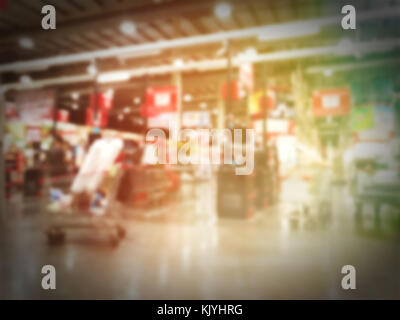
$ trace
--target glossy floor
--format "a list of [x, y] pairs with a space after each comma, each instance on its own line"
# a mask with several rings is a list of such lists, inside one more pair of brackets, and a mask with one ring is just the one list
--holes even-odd
[[[351, 206], [343, 187], [332, 188], [332, 222], [325, 228], [302, 217], [296, 229], [290, 221], [290, 214], [297, 210], [297, 201], [285, 199], [278, 205], [265, 211], [259, 212], [251, 220], [218, 219], [215, 213], [215, 181], [188, 186], [181, 199], [174, 204], [149, 212], [145, 218], [130, 218], [123, 220], [128, 232], [127, 238], [116, 248], [111, 248], [103, 232], [74, 232], [69, 234], [66, 244], [57, 248], [48, 246], [43, 230], [49, 222], [49, 217], [42, 213], [37, 200], [10, 204], [7, 218], [0, 228], [0, 298], [14, 299], [255, 299], [386, 298], [400, 298], [400, 240], [392, 236], [361, 234], [355, 231]], [[55, 265], [57, 275], [57, 289], [53, 291], [41, 290], [41, 267], [47, 264]], [[342, 290], [341, 285], [341, 267], [349, 264], [356, 268], [357, 290]], [[287, 186], [298, 195], [296, 181], [288, 181]]]

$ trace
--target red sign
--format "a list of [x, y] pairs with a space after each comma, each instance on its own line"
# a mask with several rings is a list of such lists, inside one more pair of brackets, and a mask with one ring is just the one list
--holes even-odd
[[0, 10], [7, 10], [7, 0], [0, 0]]
[[349, 114], [350, 108], [350, 90], [347, 88], [340, 88], [338, 89], [334, 89], [318, 90], [313, 93], [313, 112], [314, 116], [319, 117], [333, 116], [337, 116]]
[[90, 108], [89, 107], [86, 111], [86, 125], [89, 126], [102, 127], [106, 127], [108, 122], [108, 115], [107, 111], [103, 110], [98, 110], [97, 115], [98, 116], [94, 117], [94, 110]]
[[[267, 110], [274, 110], [276, 107], [276, 95], [272, 92], [268, 92], [266, 97], [265, 98], [265, 104], [267, 108]], [[264, 108], [264, 92], [259, 99], [258, 101], [260, 110], [261, 109]]]
[[19, 116], [17, 111], [17, 107], [14, 103], [8, 102], [6, 102], [4, 106], [5, 110], [4, 112], [6, 119], [10, 120], [13, 119], [18, 119]]
[[[97, 93], [97, 101], [96, 100], [96, 95], [91, 93], [90, 98], [90, 104], [86, 112], [86, 125], [90, 126], [101, 127], [106, 127], [108, 122], [108, 113], [113, 107], [113, 91], [108, 91], [104, 93]], [[97, 108], [96, 117], [94, 112], [96, 103], [97, 102]]]
[[[241, 89], [239, 83], [240, 82], [235, 81], [231, 83], [231, 95], [232, 99], [238, 101], [242, 98]], [[224, 100], [228, 99], [227, 98], [227, 83], [223, 83], [222, 86], [222, 91], [221, 93]]]
[[268, 89], [265, 93], [263, 90], [258, 90], [251, 94], [249, 104], [249, 112], [253, 120], [254, 119], [262, 118], [263, 114], [262, 110], [266, 107], [268, 111], [269, 110], [274, 110], [276, 107], [276, 96], [275, 91], [269, 90]]
[[[112, 109], [113, 107], [113, 95], [111, 92], [107, 92], [105, 93], [98, 93], [97, 96], [97, 106], [98, 110], [103, 110], [108, 111]], [[89, 108], [93, 109], [95, 105], [95, 94], [91, 94], [90, 97], [90, 104]]]
[[162, 87], [148, 88], [146, 91], [146, 103], [142, 105], [142, 111], [141, 109], [142, 116], [147, 117], [153, 117], [158, 115], [161, 113], [172, 112], [176, 112], [177, 108], [177, 88], [173, 86], [166, 87]]
[[58, 110], [57, 113], [57, 121], [60, 122], [69, 122], [69, 111], [65, 110]]

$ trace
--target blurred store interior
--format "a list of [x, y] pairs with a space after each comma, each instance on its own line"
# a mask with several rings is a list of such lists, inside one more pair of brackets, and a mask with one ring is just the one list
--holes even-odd
[[[129, 0], [46, 1], [57, 9], [57, 29], [42, 30], [42, 1], [12, 0], [0, 15], [0, 97], [2, 134], [0, 248], [0, 299], [263, 299], [400, 298], [400, 178], [400, 33], [400, 1], [245, 0], [200, 1], [184, 0]], [[147, 138], [151, 128], [164, 133], [168, 160], [173, 159], [171, 151], [206, 158], [216, 149], [219, 161], [224, 157], [223, 139], [199, 141], [183, 151], [187, 138], [178, 135], [185, 129], [231, 132], [252, 128], [254, 135], [250, 151], [254, 156], [254, 168], [250, 174], [236, 175], [237, 162], [225, 163], [179, 161], [157, 164], [156, 143]], [[40, 286], [42, 265], [54, 265], [57, 271], [57, 291], [44, 291]], [[343, 290], [341, 268], [351, 264], [357, 269], [357, 290]], [[356, 29], [342, 29], [342, 8], [350, 2], [356, 9]]]

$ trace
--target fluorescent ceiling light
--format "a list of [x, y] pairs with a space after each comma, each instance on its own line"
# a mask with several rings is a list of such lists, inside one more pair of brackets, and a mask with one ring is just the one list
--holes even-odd
[[25, 84], [30, 84], [32, 82], [32, 78], [28, 75], [22, 75], [20, 78], [20, 83]]
[[182, 59], [175, 59], [173, 63], [175, 67], [182, 67], [183, 65], [184, 64]]
[[155, 50], [146, 50], [134, 52], [128, 53], [123, 54], [119, 55], [119, 58], [123, 59], [136, 58], [141, 57], [154, 56], [158, 55], [162, 53], [162, 50], [158, 49], [153, 49]]
[[245, 60], [251, 60], [256, 58], [258, 54], [257, 50], [253, 48], [247, 48], [245, 52], [241, 53], [239, 53], [237, 57], [240, 61]]
[[101, 83], [116, 82], [125, 81], [130, 79], [130, 73], [126, 71], [119, 71], [117, 72], [113, 72], [103, 73], [98, 76], [98, 82]]
[[248, 57], [252, 58], [257, 56], [257, 54], [258, 54], [256, 49], [254, 48], [248, 48], [247, 50], [246, 48], [245, 55]]
[[302, 22], [290, 23], [282, 25], [274, 26], [269, 27], [268, 32], [260, 31], [258, 38], [261, 41], [265, 41], [278, 40], [288, 38], [292, 38], [296, 37], [314, 35], [319, 33], [321, 28], [319, 24], [315, 22], [311, 21], [308, 23]]

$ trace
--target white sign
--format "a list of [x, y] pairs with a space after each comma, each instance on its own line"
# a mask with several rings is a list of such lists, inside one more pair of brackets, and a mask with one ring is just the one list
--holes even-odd
[[151, 128], [169, 128], [170, 124], [175, 126], [176, 120], [176, 113], [162, 113], [158, 115], [157, 116], [148, 118], [148, 127]]
[[154, 98], [155, 104], [155, 106], [160, 107], [162, 107], [169, 106], [171, 102], [171, 97], [169, 92], [158, 92], [160, 93], [156, 93]]
[[52, 91], [48, 90], [37, 90], [33, 91], [23, 91], [18, 93], [16, 101], [17, 108], [19, 111], [22, 122], [29, 124], [41, 122], [44, 120], [48, 120], [52, 118], [54, 103], [54, 95]]
[[328, 109], [333, 109], [339, 107], [340, 103], [340, 96], [338, 95], [323, 95], [322, 98], [322, 104], [323, 108]]
[[209, 112], [205, 111], [201, 111], [199, 112], [193, 111], [195, 112], [184, 112], [182, 116], [182, 125], [185, 127], [209, 127], [210, 125], [210, 119]]

